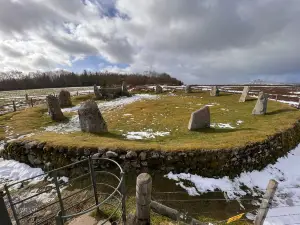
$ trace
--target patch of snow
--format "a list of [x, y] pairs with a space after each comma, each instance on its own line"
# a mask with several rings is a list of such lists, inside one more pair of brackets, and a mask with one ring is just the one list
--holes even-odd
[[219, 103], [209, 103], [205, 105], [211, 107], [213, 106], [220, 105]]
[[[292, 101], [278, 100], [277, 101], [278, 102], [282, 102], [280, 103], [288, 104], [292, 106], [298, 106], [299, 104], [299, 102]], [[275, 101], [277, 100], [275, 99], [268, 99], [270, 100]]]
[[[17, 162], [18, 161], [12, 160], [4, 160], [0, 158], [0, 184], [2, 179], [2, 181], [17, 181], [34, 177], [39, 175], [44, 174], [43, 170], [39, 168], [33, 168], [26, 164]], [[35, 180], [40, 180], [44, 177], [42, 176], [40, 177], [33, 179]]]
[[223, 108], [220, 109], [223, 111], [229, 111], [229, 109]]
[[[155, 95], [145, 94], [138, 94], [131, 97], [122, 97], [111, 101], [103, 102], [99, 103], [98, 106], [101, 112], [117, 109], [129, 104], [133, 103], [137, 101], [141, 101], [147, 99], [156, 99], [159, 97]], [[67, 123], [60, 123], [56, 125], [46, 127], [44, 131], [60, 133], [62, 134], [81, 131], [80, 126], [79, 119], [78, 115], [74, 115]], [[77, 111], [80, 106], [74, 106], [76, 107], [68, 108], [63, 109], [69, 112], [76, 111]]]
[[[173, 180], [174, 180], [191, 195], [200, 195], [209, 191], [220, 190], [226, 193], [229, 199], [234, 200], [239, 198], [248, 194], [262, 198], [268, 183], [270, 179], [276, 179], [279, 183], [278, 188], [275, 194], [272, 205], [273, 207], [269, 211], [264, 224], [267, 225], [275, 225], [294, 224], [300, 222], [300, 215], [289, 215], [291, 214], [299, 214], [300, 208], [300, 163], [299, 165], [300, 157], [300, 144], [286, 156], [279, 159], [276, 164], [267, 166], [266, 168], [261, 171], [244, 172], [237, 177], [232, 179], [226, 176], [218, 179], [214, 178], [209, 178], [186, 173], [174, 174], [171, 172], [165, 176]], [[183, 184], [182, 180], [186, 180], [193, 184], [193, 187], [188, 187]], [[258, 206], [259, 208], [259, 204], [254, 204]], [[280, 216], [282, 215], [287, 215], [289, 216]]]
[[239, 120], [235, 123], [238, 125], [239, 125], [241, 124], [245, 121]]
[[231, 126], [230, 123], [213, 123], [209, 126], [215, 128], [229, 129], [227, 128], [231, 129], [235, 129], [235, 127]]
[[123, 114], [123, 116], [131, 116], [133, 114]]
[[126, 139], [133, 140], [151, 139], [155, 138], [159, 136], [161, 137], [164, 136], [170, 135], [170, 132], [165, 132], [159, 131], [153, 132], [153, 130], [151, 129], [149, 129], [145, 131], [131, 132], [127, 132], [127, 134], [124, 134], [122, 135], [126, 137]]

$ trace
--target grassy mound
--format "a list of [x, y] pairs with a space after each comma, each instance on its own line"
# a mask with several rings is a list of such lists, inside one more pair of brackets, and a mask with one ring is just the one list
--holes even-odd
[[[217, 149], [238, 147], [250, 143], [261, 141], [274, 134], [290, 127], [300, 118], [300, 111], [293, 108], [285, 104], [273, 101], [268, 101], [268, 111], [267, 115], [261, 116], [253, 116], [251, 113], [257, 99], [248, 100], [244, 103], [238, 103], [239, 95], [223, 93], [218, 97], [210, 97], [208, 93], [193, 93], [189, 94], [177, 93], [176, 96], [162, 95], [156, 100], [148, 100], [138, 101], [120, 108], [104, 112], [103, 115], [108, 125], [109, 133], [104, 135], [95, 135], [86, 133], [78, 132], [63, 134], [59, 134], [52, 132], [45, 132], [39, 133], [29, 138], [41, 141], [45, 141], [54, 145], [97, 147], [130, 149], [134, 150], [151, 149], [172, 151], [181, 150], [204, 149], [212, 150]], [[34, 108], [11, 114], [7, 120], [0, 117], [0, 124], [8, 125], [13, 128], [15, 132], [21, 133], [25, 131], [29, 132], [40, 127], [44, 127], [52, 123], [45, 113], [45, 109], [39, 108]], [[207, 104], [212, 105], [210, 108], [211, 114], [211, 123], [216, 125], [216, 127], [192, 132], [187, 129], [189, 119], [192, 112]], [[139, 140], [129, 140], [124, 136], [129, 132], [149, 132], [170, 132], [170, 134], [165, 136]], [[217, 127], [222, 123], [228, 124], [235, 129]]]

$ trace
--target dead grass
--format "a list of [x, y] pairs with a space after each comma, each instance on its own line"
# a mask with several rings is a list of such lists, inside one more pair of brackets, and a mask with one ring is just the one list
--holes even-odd
[[[96, 147], [118, 148], [135, 150], [152, 149], [172, 151], [181, 150], [210, 149], [209, 150], [237, 147], [250, 143], [264, 140], [269, 136], [292, 126], [296, 121], [300, 119], [300, 111], [282, 103], [271, 101], [268, 102], [268, 114], [263, 116], [253, 116], [251, 112], [257, 100], [250, 100], [244, 103], [238, 103], [239, 95], [231, 94], [223, 94], [218, 97], [210, 97], [208, 93], [199, 93], [185, 94], [177, 93], [177, 96], [172, 96], [162, 95], [159, 100], [151, 100], [135, 102], [120, 109], [106, 112], [103, 115], [108, 125], [109, 133], [105, 135], [96, 135], [79, 132], [64, 134], [59, 134], [48, 132], [38, 134], [30, 138], [42, 141], [46, 141], [54, 145], [58, 145]], [[16, 131], [30, 131], [39, 127], [48, 125], [51, 121], [41, 110], [35, 109], [15, 113], [9, 123]], [[187, 129], [190, 114], [204, 105], [212, 103], [218, 103], [210, 108], [211, 112], [211, 123], [230, 123], [236, 129], [229, 129], [213, 128], [192, 132]], [[143, 140], [127, 140], [121, 135], [131, 131], [143, 131], [151, 129], [155, 132], [158, 131], [169, 131], [170, 135], [153, 139]], [[235, 125], [238, 120], [244, 121], [241, 125]], [[133, 114], [125, 117], [124, 114]]]

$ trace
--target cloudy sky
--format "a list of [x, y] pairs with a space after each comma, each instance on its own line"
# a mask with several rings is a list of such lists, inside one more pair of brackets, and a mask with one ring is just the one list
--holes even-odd
[[246, 82], [259, 78], [267, 81], [290, 82], [300, 82], [300, 0], [295, 0], [0, 0], [0, 71], [20, 70], [22, 71], [51, 70], [59, 68], [80, 72], [84, 69], [101, 71], [143, 72], [150, 69], [160, 72], [166, 72], [182, 80], [186, 83], [213, 83]]

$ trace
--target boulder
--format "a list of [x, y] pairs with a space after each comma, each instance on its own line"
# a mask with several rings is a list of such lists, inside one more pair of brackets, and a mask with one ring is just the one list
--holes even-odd
[[219, 96], [219, 92], [220, 92], [217, 86], [213, 86], [210, 92], [210, 96]]
[[209, 128], [210, 126], [210, 111], [208, 106], [205, 106], [200, 109], [192, 113], [190, 119], [188, 126], [188, 129], [192, 131], [195, 130], [206, 128]]
[[239, 102], [245, 102], [247, 98], [249, 91], [249, 86], [244, 86], [244, 88], [239, 100]]
[[69, 91], [65, 90], [61, 90], [59, 94], [59, 101], [60, 107], [68, 107], [72, 106], [71, 96]]
[[268, 95], [263, 92], [259, 92], [258, 99], [254, 108], [252, 112], [253, 115], [262, 115], [266, 114], [267, 109]]
[[96, 84], [94, 86], [94, 93], [97, 100], [102, 99], [102, 94], [98, 88]]
[[185, 88], [185, 93], [191, 93], [192, 91], [192, 89], [190, 85], [186, 85]]
[[52, 95], [48, 95], [46, 98], [47, 106], [48, 108], [48, 112], [52, 120], [57, 121], [61, 121], [65, 119], [65, 118], [61, 110], [60, 106], [59, 101], [56, 97]]
[[102, 115], [96, 103], [92, 100], [88, 100], [82, 104], [78, 110], [79, 119], [80, 123], [81, 129], [83, 132], [96, 133], [103, 133], [108, 132], [106, 123], [102, 116]]
[[160, 85], [156, 85], [155, 89], [155, 93], [158, 94], [162, 93], [163, 91], [162, 87]]

